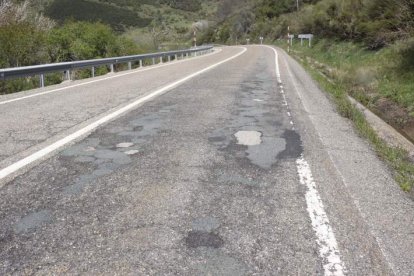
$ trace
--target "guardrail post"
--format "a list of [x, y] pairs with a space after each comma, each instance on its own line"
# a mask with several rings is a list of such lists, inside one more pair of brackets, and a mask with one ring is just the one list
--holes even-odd
[[132, 63], [130, 62], [128, 62], [128, 70], [131, 70], [132, 68]]
[[169, 54], [168, 56], [168, 62], [172, 61], [171, 60], [171, 56]]
[[71, 79], [71, 70], [66, 70], [65, 73], [65, 79], [66, 81], [70, 81]]
[[189, 53], [187, 51], [186, 55], [187, 59], [189, 57]]
[[113, 73], [114, 73], [114, 64], [111, 64], [110, 67], [110, 72]]
[[158, 59], [160, 60], [160, 64], [164, 63], [163, 62], [163, 57], [162, 56]]
[[95, 68], [93, 65], [91, 69], [92, 78], [96, 77], [95, 76]]
[[179, 55], [175, 54], [175, 60], [178, 60], [178, 56]]
[[141, 60], [139, 60], [139, 64], [140, 68], [143, 67], [143, 61]]
[[40, 87], [43, 88], [44, 86], [44, 74], [40, 74]]
[[155, 58], [152, 58], [152, 64], [155, 65]]

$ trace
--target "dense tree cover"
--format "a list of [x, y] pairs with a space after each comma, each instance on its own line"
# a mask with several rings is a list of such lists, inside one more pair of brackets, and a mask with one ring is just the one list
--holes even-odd
[[133, 42], [123, 37], [119, 37], [114, 33], [110, 27], [101, 23], [75, 22], [68, 22], [61, 27], [52, 29], [46, 36], [46, 45], [48, 56], [48, 61], [55, 62], [101, 58], [131, 54], [135, 54], [140, 51]]
[[131, 10], [117, 6], [104, 3], [93, 2], [84, 0], [59, 0], [57, 1], [53, 1], [46, 9], [46, 15], [60, 22], [70, 19], [92, 22], [102, 22], [111, 26], [116, 30], [121, 31], [128, 27], [144, 27], [148, 25], [151, 20], [146, 18], [142, 18], [135, 12]]
[[201, 6], [201, 1], [199, 0], [160, 0], [161, 5], [162, 4], [166, 4], [173, 8], [182, 10], [187, 11], [196, 11], [200, 10]]
[[[273, 23], [275, 28], [270, 32], [274, 39], [283, 35], [288, 25], [292, 27], [292, 32], [301, 33], [312, 33], [321, 37], [327, 37], [345, 40], [364, 41], [369, 48], [377, 48], [382, 47], [399, 39], [406, 38], [413, 34], [414, 22], [414, 1], [410, 0], [330, 0], [311, 1], [314, 3], [307, 4], [301, 1], [300, 12], [292, 12], [295, 10], [287, 5], [281, 5], [288, 0], [279, 1], [263, 0], [264, 6], [260, 5], [256, 11], [258, 23], [262, 22]], [[268, 7], [264, 2], [280, 3], [279, 13], [266, 18], [262, 16], [263, 6]]]
[[[80, 22], [68, 21], [59, 26], [49, 19], [32, 12], [27, 1], [20, 4], [13, 4], [13, 2], [5, 0], [0, 5], [0, 68], [34, 65], [47, 63], [109, 57], [141, 53], [141, 49], [131, 40], [119, 35], [112, 30], [110, 26], [100, 23]], [[12, 92], [32, 87], [30, 79], [24, 80], [0, 83], [0, 94]]]
[[76, 22], [69, 21], [62, 25], [47, 29], [42, 29], [35, 25], [26, 21], [22, 21], [0, 26], [0, 63], [1, 67], [8, 67], [23, 66], [43, 63], [68, 61], [107, 57], [131, 54], [141, 52], [134, 42], [116, 34], [109, 26], [102, 23]]
[[[266, 36], [270, 41], [286, 36], [289, 25], [292, 33], [312, 33], [319, 37], [364, 42], [368, 48], [376, 49], [387, 45], [397, 40], [413, 36], [414, 24], [414, 0], [298, 0], [267, 0], [251, 1], [252, 8], [234, 12], [234, 7], [238, 2], [234, 0], [223, 0], [218, 11], [218, 17], [223, 19], [221, 24], [213, 31], [209, 32], [210, 37], [205, 38], [217, 41], [234, 43], [234, 37], [247, 37], [256, 41], [258, 36]], [[299, 11], [296, 9], [299, 2]]]

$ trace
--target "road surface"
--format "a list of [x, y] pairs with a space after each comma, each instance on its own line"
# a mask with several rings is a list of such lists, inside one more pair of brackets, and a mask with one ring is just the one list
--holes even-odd
[[0, 274], [33, 275], [79, 274], [160, 275], [414, 275], [414, 204], [397, 186], [390, 171], [378, 158], [368, 143], [357, 135], [350, 122], [340, 117], [327, 97], [298, 64], [281, 50], [265, 46], [221, 47], [212, 54], [131, 71], [0, 97]]

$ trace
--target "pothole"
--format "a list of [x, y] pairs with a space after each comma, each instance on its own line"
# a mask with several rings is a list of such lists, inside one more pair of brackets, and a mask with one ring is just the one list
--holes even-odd
[[52, 218], [52, 214], [51, 211], [46, 210], [43, 210], [29, 214], [24, 217], [16, 224], [14, 229], [16, 234], [20, 234], [27, 231], [38, 227], [45, 223], [49, 222]]
[[185, 239], [185, 242], [187, 246], [191, 248], [206, 247], [217, 248], [221, 247], [224, 243], [223, 239], [217, 234], [211, 232], [199, 231], [190, 231]]
[[262, 133], [261, 133], [257, 131], [240, 131], [236, 133], [235, 136], [237, 138], [238, 142], [239, 145], [252, 146], [258, 145], [262, 143], [262, 138], [261, 140]]

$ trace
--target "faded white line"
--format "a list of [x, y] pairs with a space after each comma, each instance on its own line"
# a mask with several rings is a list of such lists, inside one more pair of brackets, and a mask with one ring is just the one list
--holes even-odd
[[316, 233], [320, 256], [323, 258], [324, 275], [344, 275], [344, 265], [341, 260], [337, 242], [325, 211], [324, 206], [316, 187], [310, 167], [302, 155], [296, 162], [299, 176], [301, 184], [305, 185], [308, 188], [305, 196], [307, 205], [307, 210], [310, 216], [313, 229]]
[[236, 58], [243, 54], [248, 50], [244, 47], [239, 47], [243, 50], [239, 53], [218, 63], [212, 65], [170, 84], [153, 92], [148, 95], [138, 99], [135, 101], [102, 118], [83, 128], [56, 142], [9, 166], [0, 170], [0, 180], [14, 173], [32, 163], [44, 157], [71, 142], [89, 133], [103, 124], [131, 110], [139, 105], [148, 101], [184, 83], [189, 80], [202, 74], [218, 66]]
[[[135, 74], [169, 66], [185, 62], [207, 56], [209, 55], [204, 55], [202, 56], [194, 57], [190, 59], [183, 59], [168, 63], [165, 63], [161, 65], [152, 66], [144, 69], [138, 68], [126, 73], [120, 73], [112, 76], [101, 78], [94, 80], [64, 87], [51, 90], [30, 95], [12, 99], [0, 102], [0, 105], [2, 105], [22, 100], [35, 97], [44, 95], [60, 91], [90, 84], [102, 81], [108, 80], [125, 76], [132, 74]], [[222, 49], [219, 49], [213, 53], [211, 54], [216, 54], [222, 51]]]
[[[341, 258], [337, 242], [332, 228], [330, 225], [328, 217], [325, 211], [323, 203], [317, 190], [315, 181], [314, 181], [310, 167], [303, 155], [296, 160], [297, 170], [301, 184], [307, 186], [307, 191], [305, 195], [307, 210], [311, 220], [312, 227], [316, 234], [320, 257], [322, 258], [324, 270], [324, 275], [331, 276], [329, 275], [338, 276], [344, 275], [346, 270]], [[277, 82], [281, 84], [280, 72], [278, 60], [278, 53], [273, 47], [266, 46], [274, 51], [275, 58]], [[283, 91], [283, 98], [287, 106], [285, 94]], [[291, 119], [290, 123], [293, 127], [294, 123]], [[295, 89], [298, 89], [294, 82]], [[292, 115], [288, 111], [289, 116]]]
[[[399, 271], [396, 267], [395, 269], [394, 263], [390, 261], [390, 259], [389, 255], [385, 249], [385, 247], [382, 241], [376, 237], [375, 239], [380, 250], [382, 254], [391, 268], [394, 273], [394, 275], [399, 275]], [[304, 100], [302, 92], [301, 94], [298, 87], [295, 81], [295, 77], [290, 69], [290, 68], [286, 59], [285, 58], [284, 63], [287, 69], [289, 77], [291, 79], [297, 94], [300, 98], [303, 103]], [[332, 154], [328, 150], [328, 155], [331, 162], [340, 176], [345, 186], [347, 186], [347, 183], [345, 178], [341, 171], [333, 160]], [[360, 214], [364, 214], [363, 213], [362, 209], [358, 201], [351, 194], [351, 198], [352, 198], [354, 203]], [[369, 231], [371, 236], [375, 237], [375, 235], [371, 229]], [[317, 133], [320, 139], [322, 139], [322, 138], [319, 133]], [[305, 111], [308, 111], [306, 107], [304, 105]]]

